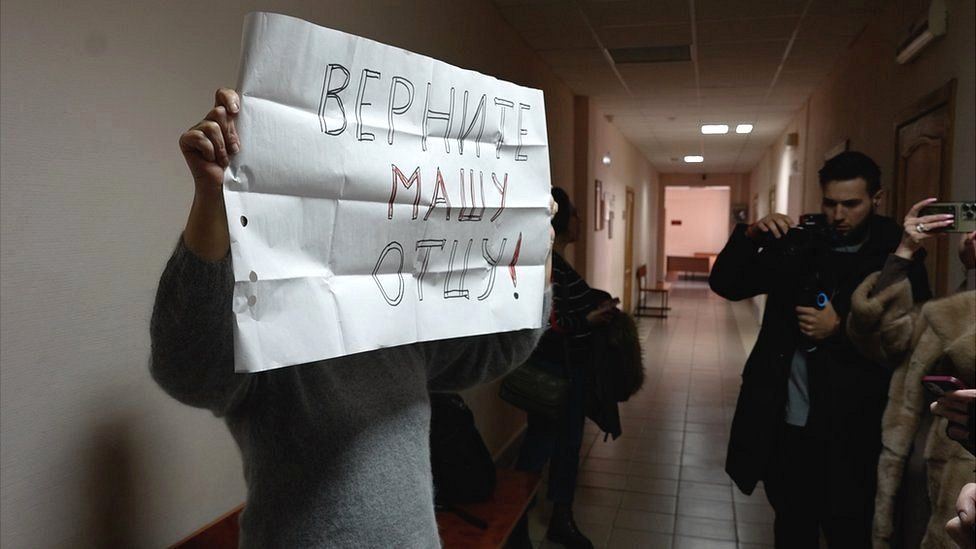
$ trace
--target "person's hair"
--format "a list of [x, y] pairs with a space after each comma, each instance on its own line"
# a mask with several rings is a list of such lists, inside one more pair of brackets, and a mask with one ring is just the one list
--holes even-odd
[[573, 206], [567, 193], [562, 189], [558, 187], [551, 187], [551, 194], [558, 207], [557, 213], [552, 217], [551, 222], [553, 229], [557, 236], [567, 231], [572, 213]]
[[866, 180], [868, 196], [874, 196], [881, 188], [881, 171], [878, 165], [869, 157], [861, 152], [853, 151], [847, 151], [839, 154], [827, 160], [819, 171], [819, 181], [822, 188], [832, 181], [844, 181], [859, 178]]

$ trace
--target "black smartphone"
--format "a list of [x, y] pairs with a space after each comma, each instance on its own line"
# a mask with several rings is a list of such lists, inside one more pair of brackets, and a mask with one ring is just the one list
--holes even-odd
[[942, 228], [933, 229], [933, 232], [960, 232], [965, 233], [976, 231], [976, 202], [935, 202], [921, 208], [919, 212], [919, 216], [935, 215], [942, 214], [950, 214], [954, 215], [953, 224]]

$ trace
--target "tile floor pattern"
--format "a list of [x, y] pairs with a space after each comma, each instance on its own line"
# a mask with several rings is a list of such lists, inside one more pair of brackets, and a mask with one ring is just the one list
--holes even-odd
[[[668, 319], [641, 318], [639, 324], [645, 358], [646, 380], [642, 391], [620, 406], [624, 434], [615, 441], [606, 441], [592, 422], [586, 425], [575, 508], [576, 522], [597, 548], [747, 549], [772, 546], [772, 512], [760, 485], [751, 497], [736, 490], [723, 469], [728, 435], [746, 353], [745, 344], [751, 345], [756, 335], [752, 326], [743, 326], [746, 337], [741, 337], [732, 305], [711, 293], [703, 282], [678, 282], [670, 293], [672, 310]], [[542, 496], [530, 516], [530, 534], [536, 547], [552, 548], [560, 546], [543, 540], [550, 509]]]

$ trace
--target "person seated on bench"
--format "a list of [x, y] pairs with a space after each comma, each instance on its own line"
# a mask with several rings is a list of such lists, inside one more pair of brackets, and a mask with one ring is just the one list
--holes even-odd
[[[240, 147], [234, 124], [239, 108], [239, 95], [231, 89], [220, 89], [206, 118], [180, 136], [180, 147], [195, 184], [195, 195], [185, 230], [161, 278], [151, 322], [151, 375], [167, 393], [187, 405], [206, 408], [225, 421], [241, 451], [248, 494], [241, 520], [240, 547], [436, 547], [440, 545], [434, 511], [428, 433], [430, 411], [427, 391], [459, 390], [500, 376], [527, 359], [544, 330], [525, 330], [407, 345], [347, 356], [328, 361], [249, 374], [235, 374], [232, 311], [233, 278], [222, 190], [224, 170]], [[546, 291], [542, 325], [547, 324], [551, 291]]]

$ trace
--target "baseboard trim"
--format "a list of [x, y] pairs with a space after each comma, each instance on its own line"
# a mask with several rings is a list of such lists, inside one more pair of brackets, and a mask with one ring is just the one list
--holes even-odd
[[523, 424], [497, 452], [492, 457], [497, 467], [504, 469], [513, 468], [517, 460], [518, 454], [527, 429], [527, 424]]

